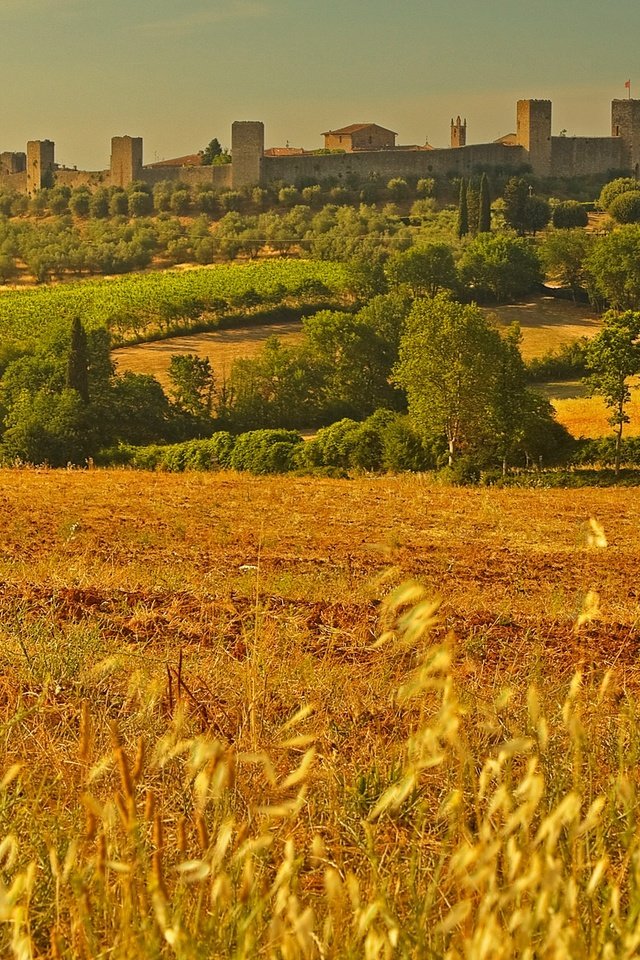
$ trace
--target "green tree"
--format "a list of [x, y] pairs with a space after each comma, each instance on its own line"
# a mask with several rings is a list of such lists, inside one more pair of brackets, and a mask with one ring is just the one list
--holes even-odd
[[554, 283], [571, 289], [574, 300], [586, 284], [585, 264], [591, 247], [591, 236], [583, 230], [577, 229], [558, 229], [548, 232], [540, 249], [542, 261], [550, 280]]
[[217, 138], [213, 138], [209, 143], [205, 149], [200, 152], [200, 161], [201, 165], [213, 165], [217, 158], [221, 156], [223, 152], [221, 144]]
[[213, 372], [209, 358], [205, 357], [200, 357], [194, 354], [177, 354], [171, 356], [168, 373], [173, 385], [173, 398], [179, 407], [192, 415], [205, 417], [211, 414], [215, 385]]
[[347, 263], [347, 288], [357, 299], [367, 301], [380, 294], [384, 294], [387, 290], [387, 280], [382, 263], [379, 258], [375, 259], [355, 257]]
[[479, 201], [478, 226], [478, 233], [491, 232], [491, 197], [489, 183], [486, 173], [483, 173], [480, 180]]
[[528, 392], [526, 388], [526, 367], [520, 351], [521, 333], [519, 324], [511, 324], [502, 342], [502, 348], [498, 353], [495, 371], [495, 391], [492, 403], [491, 419], [494, 439], [502, 466], [503, 476], [506, 472], [515, 449], [525, 436], [528, 404]]
[[467, 207], [468, 215], [469, 233], [473, 236], [477, 235], [478, 230], [480, 207], [480, 202], [479, 187], [474, 179], [469, 179], [467, 187]]
[[91, 195], [87, 190], [77, 189], [72, 192], [68, 204], [69, 211], [76, 217], [84, 218], [89, 215], [91, 207]]
[[92, 195], [89, 204], [89, 212], [91, 217], [95, 219], [104, 219], [108, 217], [109, 213], [109, 196], [106, 189], [101, 188]]
[[521, 296], [530, 291], [541, 278], [540, 263], [532, 241], [503, 234], [492, 234], [482, 233], [473, 239], [464, 252], [459, 265], [460, 278], [469, 288], [474, 297], [482, 299], [493, 299], [498, 302], [505, 302]]
[[503, 195], [504, 203], [504, 214], [505, 222], [515, 230], [520, 237], [525, 234], [527, 227], [527, 200], [529, 196], [529, 184], [522, 178], [512, 177], [507, 181]]
[[427, 437], [446, 436], [451, 466], [463, 448], [472, 449], [486, 441], [492, 419], [496, 392], [498, 363], [503, 354], [502, 340], [480, 309], [474, 305], [462, 305], [441, 294], [432, 299], [416, 301], [408, 318], [405, 332], [400, 345], [400, 358], [395, 370], [395, 380], [406, 390], [410, 416]]
[[134, 191], [129, 194], [128, 202], [129, 212], [132, 217], [143, 217], [153, 212], [153, 198], [147, 191]]
[[90, 409], [82, 400], [76, 390], [65, 389], [59, 394], [42, 389], [33, 394], [23, 392], [6, 417], [0, 452], [5, 463], [18, 461], [34, 464], [46, 463], [54, 468], [70, 463], [81, 464], [96, 452], [98, 435], [95, 420]]
[[85, 404], [89, 404], [89, 374], [88, 370], [89, 364], [87, 335], [79, 317], [75, 317], [72, 322], [70, 347], [67, 360], [66, 385], [69, 389], [75, 389]]
[[541, 197], [533, 195], [527, 197], [525, 204], [525, 230], [534, 235], [539, 231], [545, 229], [551, 218], [551, 209], [548, 201]]
[[624, 424], [630, 421], [625, 409], [630, 399], [629, 379], [640, 373], [640, 312], [626, 311], [620, 314], [610, 310], [603, 318], [603, 329], [589, 344], [587, 356], [587, 366], [591, 373], [587, 380], [592, 392], [601, 396], [610, 412], [609, 422], [615, 430], [615, 475], [619, 474], [620, 466], [622, 437]]
[[394, 286], [407, 285], [415, 296], [433, 296], [445, 289], [451, 290], [455, 288], [458, 279], [452, 252], [449, 246], [443, 243], [431, 243], [418, 247], [412, 247], [408, 250], [394, 254], [387, 263], [387, 275]]
[[322, 405], [321, 393], [322, 375], [314, 358], [300, 347], [286, 348], [277, 337], [270, 337], [262, 350], [255, 358], [243, 358], [233, 361], [229, 383], [223, 385], [218, 410], [219, 417], [242, 429], [308, 425], [316, 420]]
[[109, 202], [109, 212], [111, 216], [126, 216], [129, 210], [128, 197], [125, 191], [121, 190], [115, 190], [111, 196]]
[[585, 263], [585, 269], [588, 277], [590, 297], [597, 303], [604, 302], [619, 311], [640, 309], [640, 226], [633, 224], [620, 227], [610, 234], [596, 239]]
[[460, 184], [458, 204], [457, 233], [458, 237], [462, 238], [469, 233], [469, 222], [467, 198], [467, 181], [462, 177]]
[[553, 210], [552, 219], [553, 227], [561, 229], [565, 229], [586, 227], [588, 223], [588, 215], [584, 205], [574, 200], [568, 200], [558, 203]]

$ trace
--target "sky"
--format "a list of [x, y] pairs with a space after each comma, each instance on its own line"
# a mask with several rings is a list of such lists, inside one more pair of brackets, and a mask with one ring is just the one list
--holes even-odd
[[628, 95], [623, 84], [630, 78], [633, 96], [640, 96], [640, 59], [636, 51], [640, 27], [640, 4], [635, 0], [98, 0], [0, 0], [0, 150], [24, 150], [27, 139], [53, 139], [57, 162], [95, 171], [109, 166], [110, 137], [125, 134], [144, 137], [144, 163], [195, 153], [215, 137], [228, 147], [232, 120], [263, 120], [267, 146], [322, 147], [322, 131], [355, 122], [374, 122], [398, 132], [398, 142], [449, 146], [449, 120], [458, 114], [468, 119], [467, 142], [487, 142], [515, 130], [515, 101], [529, 97], [553, 100], [553, 134], [601, 136], [610, 135], [610, 100]]

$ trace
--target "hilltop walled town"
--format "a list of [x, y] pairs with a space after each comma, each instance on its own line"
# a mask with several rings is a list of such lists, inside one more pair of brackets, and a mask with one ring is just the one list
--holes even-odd
[[99, 171], [85, 171], [57, 165], [53, 140], [28, 141], [26, 152], [0, 152], [0, 186], [31, 195], [54, 183], [71, 187], [126, 186], [138, 179], [152, 185], [163, 180], [178, 180], [193, 186], [205, 184], [221, 191], [280, 182], [313, 183], [356, 176], [362, 179], [448, 175], [469, 175], [479, 170], [531, 171], [538, 176], [572, 176], [624, 172], [637, 176], [640, 171], [640, 99], [613, 99], [611, 106], [611, 136], [595, 137], [552, 136], [552, 101], [527, 99], [517, 101], [516, 131], [489, 143], [467, 144], [467, 122], [459, 117], [451, 120], [451, 140], [449, 148], [436, 148], [426, 145], [397, 145], [395, 132], [374, 123], [356, 123], [324, 133], [324, 149], [311, 151], [288, 147], [266, 148], [263, 122], [238, 120], [231, 125], [231, 163], [203, 167], [196, 156], [144, 165], [141, 137], [120, 136], [112, 138], [109, 168]]

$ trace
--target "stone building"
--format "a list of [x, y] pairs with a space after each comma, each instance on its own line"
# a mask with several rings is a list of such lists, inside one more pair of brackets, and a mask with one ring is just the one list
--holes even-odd
[[392, 131], [373, 123], [356, 123], [323, 133], [325, 149], [334, 150], [343, 150], [348, 153], [363, 150], [380, 150], [394, 148], [397, 134]]

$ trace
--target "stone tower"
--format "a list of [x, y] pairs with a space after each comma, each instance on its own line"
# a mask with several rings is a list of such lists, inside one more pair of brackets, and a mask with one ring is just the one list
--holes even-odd
[[54, 156], [55, 147], [54, 142], [47, 140], [42, 141], [28, 141], [27, 146], [27, 196], [34, 196], [40, 189], [53, 186], [55, 165]]
[[454, 123], [453, 117], [451, 121], [451, 147], [462, 147], [466, 145], [466, 134], [467, 122], [465, 117], [463, 124], [459, 115]]
[[141, 179], [142, 173], [143, 143], [142, 137], [133, 138], [129, 136], [111, 138], [111, 152], [110, 173], [111, 185], [125, 188], [130, 185], [133, 181]]
[[518, 100], [517, 105], [517, 123], [516, 142], [528, 152], [531, 166], [534, 173], [540, 176], [547, 176], [551, 174], [551, 126], [552, 104], [550, 100]]
[[264, 153], [264, 123], [255, 121], [235, 121], [232, 125], [231, 149], [232, 159], [232, 183], [233, 189], [260, 184], [262, 177], [262, 160]]
[[618, 99], [612, 101], [612, 137], [620, 137], [622, 141], [622, 166], [637, 178], [640, 173], [640, 99]]

